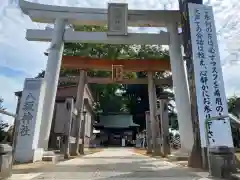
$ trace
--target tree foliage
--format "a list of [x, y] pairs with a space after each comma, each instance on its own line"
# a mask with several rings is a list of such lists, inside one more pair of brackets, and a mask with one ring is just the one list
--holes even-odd
[[3, 106], [3, 98], [0, 97], [0, 108], [1, 110], [5, 110], [5, 108]]
[[[7, 134], [6, 131], [7, 126], [8, 128], [8, 124], [3, 121], [1, 115], [0, 118], [0, 142], [2, 142], [5, 138]], [[1, 110], [5, 110], [4, 105], [3, 107], [3, 102], [4, 102], [3, 98], [0, 97], [0, 108]]]
[[228, 109], [229, 113], [231, 113], [237, 116], [238, 115], [235, 111], [237, 110], [235, 110], [237, 105], [237, 101], [238, 103], [240, 99], [238, 99], [240, 98], [235, 95], [229, 98], [228, 99], [228, 103], [227, 101], [228, 105]]

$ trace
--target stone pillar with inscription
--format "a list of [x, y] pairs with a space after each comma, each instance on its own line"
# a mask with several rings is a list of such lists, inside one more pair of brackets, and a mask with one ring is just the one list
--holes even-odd
[[24, 85], [24, 89], [21, 97], [17, 121], [16, 137], [15, 154], [15, 161], [23, 163], [30, 162], [38, 161], [42, 160], [43, 150], [42, 148], [39, 148], [39, 143], [41, 138], [40, 135], [41, 118], [42, 118], [43, 101], [45, 88], [43, 79], [26, 79]]

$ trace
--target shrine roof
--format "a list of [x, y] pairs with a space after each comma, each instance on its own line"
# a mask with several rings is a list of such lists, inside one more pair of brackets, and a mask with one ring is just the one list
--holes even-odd
[[96, 127], [100, 127], [102, 126], [106, 128], [125, 128], [134, 127], [138, 127], [139, 125], [133, 122], [132, 115], [128, 114], [118, 114], [114, 115], [106, 115], [100, 116], [100, 122], [95, 125]]

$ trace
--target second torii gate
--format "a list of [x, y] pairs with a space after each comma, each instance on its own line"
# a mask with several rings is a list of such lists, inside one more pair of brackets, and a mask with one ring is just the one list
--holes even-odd
[[[76, 103], [76, 107], [78, 108], [78, 112], [81, 112], [83, 95], [85, 84], [89, 83], [104, 84], [117, 83], [126, 84], [148, 84], [150, 115], [154, 114], [154, 118], [150, 118], [151, 122], [151, 136], [153, 147], [153, 153], [156, 155], [161, 155], [161, 145], [160, 136], [160, 132], [159, 121], [163, 122], [164, 120], [168, 122], [168, 118], [164, 117], [159, 118], [161, 119], [156, 118], [157, 101], [156, 96], [156, 85], [164, 86], [173, 84], [171, 78], [161, 79], [154, 79], [154, 72], [159, 71], [165, 71], [170, 70], [170, 65], [169, 60], [161, 59], [146, 59], [142, 60], [138, 59], [129, 59], [131, 60], [124, 59], [114, 60], [74, 56], [63, 56], [62, 61], [62, 67], [65, 68], [80, 69], [80, 77], [66, 77], [60, 78], [60, 82], [64, 81], [69, 82], [69, 81], [74, 82], [79, 81], [78, 86], [78, 91]], [[87, 77], [85, 72], [90, 69], [94, 69], [108, 71], [112, 71], [112, 78], [95, 78]], [[128, 79], [123, 79], [124, 72], [139, 72], [144, 71], [148, 72], [148, 78]], [[80, 132], [83, 131], [83, 126], [81, 126], [81, 119], [77, 119], [77, 131], [76, 137], [75, 148], [74, 153], [75, 151], [77, 155], [79, 151], [79, 147]], [[83, 152], [83, 143], [80, 147], [81, 147], [80, 152]], [[148, 146], [152, 146], [149, 143]], [[165, 124], [164, 122], [160, 124]], [[166, 142], [164, 142], [165, 147]], [[80, 118], [80, 116], [77, 117]]]

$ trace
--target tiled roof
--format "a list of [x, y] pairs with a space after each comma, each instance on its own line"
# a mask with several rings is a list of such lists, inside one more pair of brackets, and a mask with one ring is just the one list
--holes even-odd
[[115, 128], [127, 128], [131, 126], [134, 127], [135, 125], [135, 127], [139, 126], [139, 125], [133, 122], [132, 115], [126, 115], [120, 114], [122, 115], [114, 115], [100, 116], [100, 122], [95, 126], [101, 126]]

